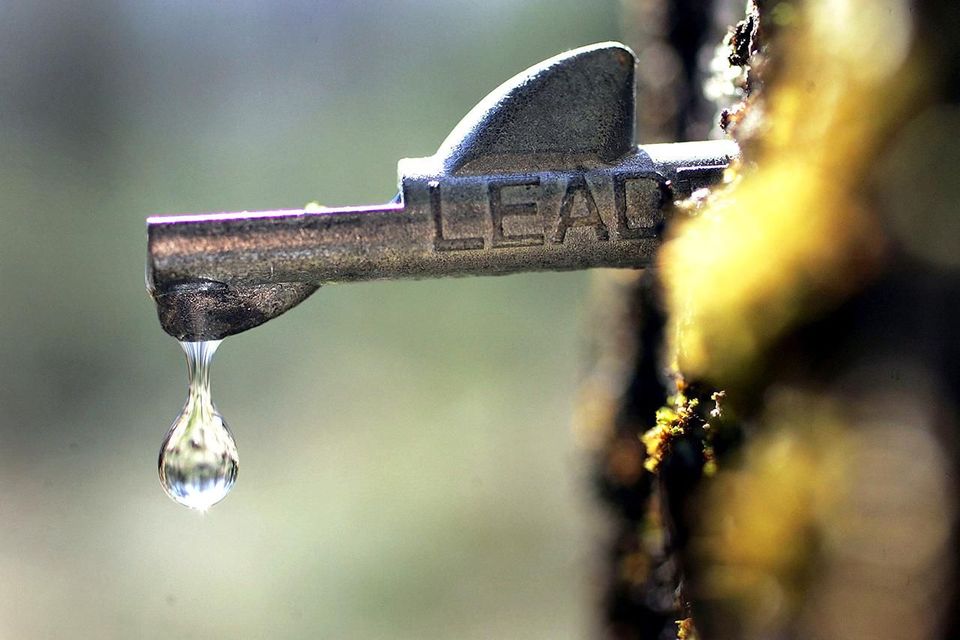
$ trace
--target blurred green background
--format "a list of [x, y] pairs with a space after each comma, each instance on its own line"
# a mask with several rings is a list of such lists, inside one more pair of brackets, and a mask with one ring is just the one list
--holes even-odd
[[398, 158], [431, 154], [463, 114], [496, 85], [528, 66], [568, 48], [619, 37], [619, 6], [614, 0], [401, 0], [369, 2], [238, 0], [0, 2], [0, 560], [0, 638], [579, 638], [590, 634], [595, 596], [590, 583], [600, 527], [569, 427], [588, 277], [578, 273], [467, 280], [349, 285], [322, 290], [287, 316], [225, 342], [213, 367], [214, 397], [239, 442], [242, 472], [233, 494], [204, 517], [166, 499], [157, 482], [156, 457], [162, 437], [185, 399], [186, 375], [181, 350], [161, 331], [144, 288], [145, 217], [151, 214], [298, 207], [314, 199], [328, 205], [380, 203], [394, 196]]

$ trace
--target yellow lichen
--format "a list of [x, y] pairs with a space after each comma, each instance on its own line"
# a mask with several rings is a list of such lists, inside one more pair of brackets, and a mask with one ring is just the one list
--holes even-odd
[[716, 474], [718, 467], [713, 441], [717, 424], [721, 423], [724, 418], [724, 414], [722, 406], [722, 402], [726, 395], [724, 391], [718, 391], [711, 394], [711, 398], [714, 403], [714, 407], [709, 414], [709, 418], [704, 425], [705, 435], [703, 446], [703, 450], [704, 462], [702, 471], [704, 476], [711, 477]]
[[643, 465], [649, 472], [656, 472], [664, 457], [667, 453], [672, 439], [685, 433], [686, 428], [695, 414], [695, 410], [699, 404], [699, 400], [695, 398], [689, 399], [681, 390], [668, 399], [668, 404], [657, 410], [655, 425], [640, 437], [646, 449], [647, 457]]
[[949, 610], [949, 573], [956, 518], [949, 458], [937, 436], [937, 410], [921, 377], [908, 392], [878, 389], [855, 399], [845, 390], [828, 393], [783, 387], [771, 388], [765, 409], [757, 419], [764, 429], [745, 446], [740, 457], [725, 464], [691, 507], [696, 522], [690, 542], [690, 564], [697, 569], [685, 585], [685, 595], [709, 612], [710, 626], [717, 636], [747, 640], [779, 637], [864, 639], [937, 637], [938, 614]]
[[774, 396], [763, 418], [767, 433], [751, 442], [739, 463], [719, 472], [707, 489], [700, 507], [702, 519], [692, 545], [702, 573], [692, 595], [723, 605], [726, 612], [747, 625], [743, 637], [760, 637], [795, 614], [802, 605], [809, 571], [816, 558], [819, 531], [839, 517], [848, 485], [846, 461], [851, 451], [845, 419], [837, 407], [810, 396], [788, 393]]
[[678, 627], [677, 634], [677, 640], [696, 640], [697, 637], [695, 628], [693, 618], [689, 617], [687, 618], [675, 621]]
[[[792, 4], [789, 24], [776, 43], [778, 66], [763, 95], [761, 125], [752, 128], [738, 176], [695, 208], [696, 214], [677, 229], [660, 256], [670, 317], [673, 362], [688, 378], [706, 379], [723, 386], [748, 379], [767, 349], [791, 327], [828, 309], [862, 285], [883, 261], [884, 240], [860, 186], [885, 141], [886, 131], [901, 109], [921, 91], [922, 79], [905, 60], [910, 24], [903, 0], [836, 0]], [[890, 37], [890, 49], [880, 44], [884, 33]], [[863, 15], [871, 16], [872, 23], [864, 27]]]

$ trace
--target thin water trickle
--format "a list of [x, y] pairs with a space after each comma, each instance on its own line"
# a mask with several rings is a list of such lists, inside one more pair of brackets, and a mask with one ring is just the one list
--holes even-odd
[[214, 354], [221, 341], [180, 342], [187, 358], [189, 381], [189, 394], [186, 404], [167, 434], [162, 445], [159, 458], [159, 473], [161, 485], [168, 496], [178, 503], [193, 509], [205, 511], [226, 497], [235, 483], [238, 470], [238, 458], [236, 444], [226, 424], [212, 402], [210, 391], [210, 365]]

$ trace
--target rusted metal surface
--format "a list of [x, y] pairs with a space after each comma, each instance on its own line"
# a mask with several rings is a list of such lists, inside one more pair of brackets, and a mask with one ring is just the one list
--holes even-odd
[[154, 217], [148, 220], [148, 285], [165, 331], [181, 340], [218, 339], [257, 326], [293, 307], [323, 284], [382, 279], [505, 274], [525, 271], [568, 270], [601, 267], [639, 268], [648, 265], [658, 244], [665, 214], [673, 200], [718, 180], [738, 149], [732, 142], [714, 141], [636, 146], [634, 133], [636, 56], [618, 43], [603, 43], [565, 53], [523, 72], [494, 91], [463, 119], [434, 156], [399, 162], [399, 194], [396, 202], [371, 207]]

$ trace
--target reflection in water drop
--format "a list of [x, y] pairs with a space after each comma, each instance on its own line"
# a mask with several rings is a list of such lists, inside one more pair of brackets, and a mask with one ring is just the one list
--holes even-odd
[[189, 383], [189, 394], [185, 406], [167, 434], [161, 448], [159, 459], [159, 476], [164, 491], [175, 501], [190, 508], [205, 511], [226, 497], [235, 483], [238, 470], [238, 458], [236, 444], [227, 426], [211, 401], [209, 371], [211, 361], [220, 341], [180, 342], [187, 356]]

